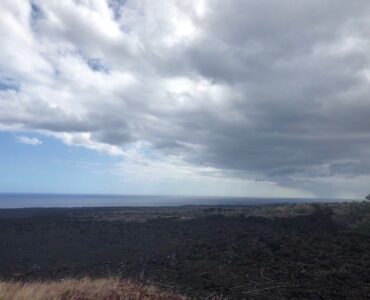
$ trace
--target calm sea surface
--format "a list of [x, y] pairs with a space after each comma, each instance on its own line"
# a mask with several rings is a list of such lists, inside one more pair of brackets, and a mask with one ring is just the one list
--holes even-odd
[[202, 196], [196, 197], [168, 196], [141, 196], [119, 195], [83, 195], [61, 194], [0, 194], [0, 208], [13, 208], [36, 207], [87, 207], [122, 206], [169, 206], [192, 205], [249, 205], [262, 204], [285, 203], [325, 202], [342, 201], [344, 200], [326, 199], [279, 198], [252, 198], [230, 197], [206, 197]]

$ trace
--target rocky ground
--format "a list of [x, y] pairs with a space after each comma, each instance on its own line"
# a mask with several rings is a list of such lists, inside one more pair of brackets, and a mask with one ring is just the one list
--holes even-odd
[[104, 214], [104, 209], [35, 211], [0, 211], [0, 280], [48, 280], [65, 278], [117, 276], [151, 283], [168, 290], [176, 291], [194, 298], [218, 297], [229, 299], [370, 299], [370, 236], [366, 219], [368, 206], [325, 205], [291, 206], [271, 206], [263, 208], [190, 208], [173, 210], [144, 209], [149, 217], [144, 217], [141, 211], [131, 211], [141, 217], [129, 217], [127, 210], [118, 214], [126, 217], [117, 217], [117, 211], [109, 208]]

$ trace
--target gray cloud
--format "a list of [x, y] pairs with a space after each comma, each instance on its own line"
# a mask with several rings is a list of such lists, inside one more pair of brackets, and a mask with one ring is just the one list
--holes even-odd
[[[240, 1], [204, 1], [204, 12], [199, 12], [192, 2], [155, 4], [147, 0], [140, 4], [134, 1], [94, 1], [86, 5], [69, 2], [64, 6], [52, 1], [47, 3], [34, 1], [33, 6], [17, 8], [22, 12], [19, 24], [32, 41], [25, 40], [20, 36], [0, 32], [13, 50], [25, 49], [27, 59], [37, 58], [37, 63], [27, 65], [27, 69], [7, 60], [7, 51], [0, 50], [0, 68], [7, 76], [7, 83], [0, 86], [0, 125], [20, 124], [26, 129], [68, 133], [89, 133], [89, 141], [123, 148], [139, 142], [147, 143], [148, 147], [165, 155], [179, 155], [185, 163], [197, 166], [207, 166], [217, 169], [226, 176], [272, 181], [282, 186], [307, 190], [318, 195], [337, 196], [338, 180], [349, 177], [370, 176], [369, 160], [370, 136], [370, 70], [369, 66], [370, 52], [370, 4], [365, 1]], [[347, 183], [355, 188], [365, 193], [366, 185]], [[8, 14], [16, 21], [16, 13], [9, 7]], [[36, 77], [28, 77], [26, 70], [31, 70]], [[9, 91], [10, 86], [17, 86], [16, 90]], [[27, 25], [32, 19], [32, 27]]]

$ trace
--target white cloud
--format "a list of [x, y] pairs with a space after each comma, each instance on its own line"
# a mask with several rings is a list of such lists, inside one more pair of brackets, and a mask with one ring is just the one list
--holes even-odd
[[49, 134], [51, 133], [45, 133], [58, 138], [63, 141], [66, 145], [75, 146], [80, 146], [88, 148], [93, 150], [111, 155], [117, 156], [118, 155], [122, 155], [123, 151], [119, 147], [112, 145], [107, 144], [98, 142], [91, 139], [91, 133], [55, 133]]
[[16, 137], [17, 142], [24, 144], [35, 146], [41, 145], [42, 143], [42, 141], [35, 137], [19, 136]]

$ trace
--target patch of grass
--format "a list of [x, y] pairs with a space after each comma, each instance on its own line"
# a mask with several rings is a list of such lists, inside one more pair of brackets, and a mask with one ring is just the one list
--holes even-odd
[[183, 300], [188, 299], [184, 296], [160, 290], [156, 287], [149, 285], [144, 286], [131, 281], [114, 278], [92, 279], [84, 278], [82, 279], [67, 279], [62, 281], [32, 282], [0, 282], [0, 300], [26, 300], [30, 299], [37, 300], [56, 300], [73, 299], [77, 300], [100, 299], [117, 299], [133, 300], [140, 299], [154, 300], [158, 299], [177, 300]]

